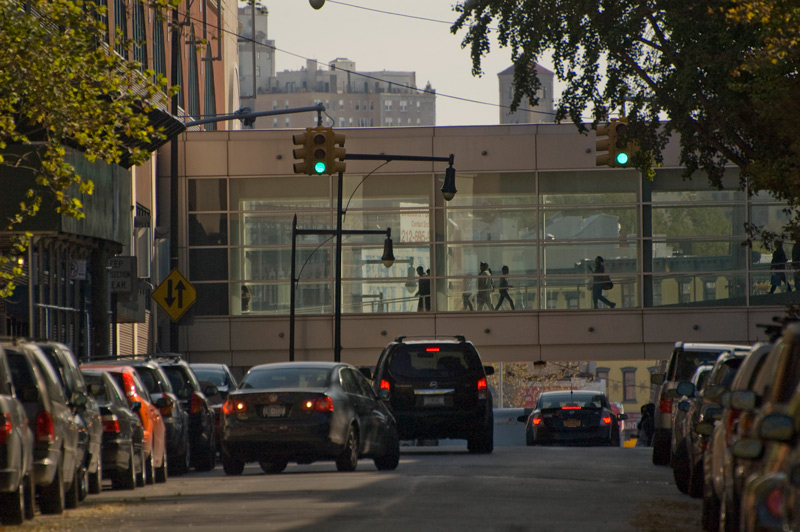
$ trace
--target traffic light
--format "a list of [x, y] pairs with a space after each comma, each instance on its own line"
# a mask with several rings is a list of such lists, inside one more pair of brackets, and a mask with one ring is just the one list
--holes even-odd
[[596, 158], [596, 165], [620, 168], [630, 167], [632, 157], [638, 150], [638, 145], [626, 138], [626, 132], [628, 121], [624, 116], [619, 119], [612, 119], [608, 124], [602, 124], [597, 127], [596, 134], [597, 138], [596, 145], [596, 151], [598, 154]]
[[316, 128], [306, 128], [305, 132], [293, 136], [293, 143], [302, 147], [293, 150], [294, 158], [300, 161], [294, 164], [294, 172], [298, 174], [314, 175], [329, 174], [344, 172], [345, 164], [337, 159], [344, 159], [345, 155], [344, 143], [345, 135], [335, 133], [332, 128], [319, 126]]

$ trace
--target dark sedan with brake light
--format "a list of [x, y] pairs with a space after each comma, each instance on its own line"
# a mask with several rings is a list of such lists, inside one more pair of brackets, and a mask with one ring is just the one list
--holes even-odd
[[320, 362], [261, 364], [250, 369], [236, 390], [230, 393], [223, 407], [222, 463], [226, 475], [240, 475], [246, 462], [257, 461], [265, 473], [278, 473], [284, 470], [289, 462], [306, 463], [322, 460], [335, 460], [338, 471], [354, 471], [359, 457], [372, 457], [378, 470], [394, 470], [399, 462], [399, 440], [394, 418], [387, 408], [375, 395], [368, 381], [356, 368], [347, 364]]
[[521, 416], [520, 421], [526, 421], [526, 445], [566, 444], [596, 444], [614, 446], [620, 446], [619, 422], [628, 419], [626, 414], [615, 415], [605, 395], [600, 392], [583, 390], [579, 391], [565, 391], [542, 392], [534, 409], [528, 417]]

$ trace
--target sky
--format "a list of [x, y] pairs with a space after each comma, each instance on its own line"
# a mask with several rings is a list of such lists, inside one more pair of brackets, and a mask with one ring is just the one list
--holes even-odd
[[[500, 115], [497, 74], [511, 65], [510, 50], [494, 45], [482, 63], [483, 77], [473, 77], [469, 50], [461, 48], [464, 30], [455, 35], [450, 32], [450, 26], [458, 16], [452, 9], [456, 0], [404, 0], [400, 2], [385, 0], [326, 0], [321, 10], [312, 9], [308, 0], [260, 0], [269, 11], [268, 38], [276, 41], [276, 72], [304, 68], [306, 58], [319, 60], [320, 67], [337, 58], [346, 58], [355, 62], [357, 71], [415, 71], [417, 88], [424, 88], [428, 82], [437, 91], [436, 106], [436, 126], [498, 124]], [[552, 66], [543, 62], [544, 67], [552, 70]]]

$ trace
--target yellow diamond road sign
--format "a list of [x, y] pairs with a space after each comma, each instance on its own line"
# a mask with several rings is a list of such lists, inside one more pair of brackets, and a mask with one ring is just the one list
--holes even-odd
[[169, 315], [173, 321], [177, 322], [183, 315], [196, 301], [196, 290], [192, 285], [177, 269], [173, 269], [170, 273], [152, 293], [152, 297]]

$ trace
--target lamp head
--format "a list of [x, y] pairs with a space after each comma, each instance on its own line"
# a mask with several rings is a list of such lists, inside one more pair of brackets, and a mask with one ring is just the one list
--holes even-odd
[[450, 165], [446, 170], [444, 183], [441, 189], [442, 195], [445, 201], [451, 201], [457, 192], [455, 184], [455, 169]]
[[310, 6], [316, 10], [318, 10], [322, 8], [325, 2], [325, 0], [309, 0]]
[[393, 252], [393, 243], [391, 239], [391, 229], [387, 227], [387, 237], [384, 243], [384, 249], [383, 254], [381, 258], [382, 264], [387, 268], [391, 267], [394, 263], [395, 259]]

